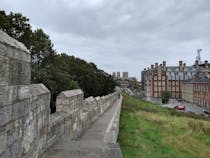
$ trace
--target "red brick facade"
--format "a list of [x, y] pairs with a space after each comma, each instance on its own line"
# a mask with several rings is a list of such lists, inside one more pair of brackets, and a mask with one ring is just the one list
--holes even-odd
[[165, 73], [160, 73], [162, 74], [157, 74], [153, 75], [150, 83], [151, 85], [151, 96], [154, 97], [161, 97], [162, 90], [163, 91], [167, 91], [167, 77]]
[[193, 103], [194, 103], [200, 106], [200, 107], [204, 107], [210, 109], [210, 82], [208, 83], [204, 83], [200, 82], [202, 83], [196, 82], [198, 83], [193, 83]]

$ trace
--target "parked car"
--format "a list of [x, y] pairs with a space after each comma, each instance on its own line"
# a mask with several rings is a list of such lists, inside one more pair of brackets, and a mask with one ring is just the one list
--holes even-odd
[[204, 112], [205, 116], [210, 117], [210, 111], [208, 110], [204, 110]]
[[174, 107], [174, 109], [179, 110], [185, 110], [185, 106], [181, 105], [178, 105]]

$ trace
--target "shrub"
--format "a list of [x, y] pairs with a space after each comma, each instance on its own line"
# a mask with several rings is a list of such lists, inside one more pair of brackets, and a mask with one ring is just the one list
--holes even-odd
[[170, 96], [170, 92], [166, 91], [163, 91], [161, 94], [162, 99], [162, 103], [168, 103]]

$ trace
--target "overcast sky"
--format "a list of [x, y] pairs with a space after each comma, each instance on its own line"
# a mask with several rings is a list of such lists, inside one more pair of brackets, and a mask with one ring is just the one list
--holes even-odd
[[194, 63], [198, 48], [202, 48], [201, 57], [202, 60], [210, 60], [210, 0], [109, 0], [34, 0], [0, 0], [0, 9], [4, 10], [8, 13], [11, 11], [21, 13], [29, 18], [33, 29], [42, 28], [45, 33], [49, 34], [51, 39], [54, 44], [54, 48], [59, 52], [64, 52], [86, 60], [89, 62], [93, 62], [100, 68], [109, 73], [116, 71], [128, 71], [130, 76], [134, 76], [140, 79], [140, 73], [143, 68], [147, 67], [156, 62], [161, 63], [165, 59], [168, 65], [178, 65], [178, 61], [182, 60], [191, 66]]

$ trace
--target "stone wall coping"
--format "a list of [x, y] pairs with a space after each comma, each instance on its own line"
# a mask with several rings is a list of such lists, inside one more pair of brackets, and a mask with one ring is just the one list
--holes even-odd
[[97, 101], [100, 101], [102, 99], [100, 98], [102, 97], [99, 96], [95, 97], [96, 102]]
[[95, 100], [95, 98], [91, 96], [91, 97], [86, 98], [85, 100], [88, 102], [94, 102]]
[[103, 96], [100, 98], [104, 100], [105, 98], [105, 96]]
[[23, 51], [29, 54], [31, 53], [29, 51], [24, 44], [18, 41], [11, 37], [7, 34], [4, 32], [0, 30], [0, 43], [5, 44], [12, 47]]
[[69, 115], [63, 112], [57, 112], [55, 113], [50, 115], [49, 124], [50, 128], [51, 127], [57, 124], [58, 122], [63, 121], [64, 121], [65, 117], [66, 117]]
[[34, 96], [37, 96], [45, 94], [50, 94], [50, 91], [42, 84], [33, 84], [29, 85], [23, 85], [19, 86], [18, 91], [18, 100], [26, 99]]
[[72, 90], [62, 91], [59, 95], [59, 97], [64, 96], [62, 97], [67, 97], [67, 98], [79, 95], [83, 95], [84, 94], [82, 90], [80, 89], [74, 89], [76, 90]]

